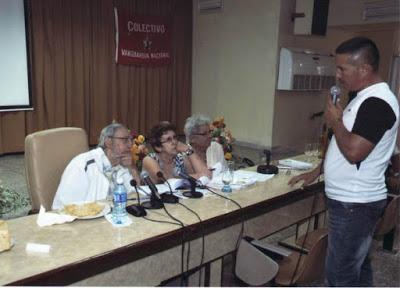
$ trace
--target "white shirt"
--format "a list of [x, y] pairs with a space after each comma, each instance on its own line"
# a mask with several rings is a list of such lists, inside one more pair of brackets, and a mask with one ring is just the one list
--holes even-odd
[[67, 204], [81, 202], [93, 202], [97, 200], [102, 200], [106, 199], [109, 192], [110, 182], [106, 175], [109, 175], [110, 179], [113, 173], [115, 179], [120, 177], [124, 179], [124, 184], [128, 192], [132, 191], [133, 189], [130, 185], [130, 180], [133, 178], [128, 169], [119, 165], [113, 168], [102, 148], [97, 148], [81, 154], [80, 154], [73, 158], [64, 171], [54, 199], [52, 209], [59, 209]]
[[356, 119], [357, 113], [362, 103], [367, 99], [371, 97], [380, 98], [390, 105], [396, 117], [396, 122], [391, 128], [385, 132], [383, 136], [370, 153], [361, 163], [359, 167], [348, 162], [338, 147], [335, 136], [333, 136], [329, 145], [324, 166], [325, 178], [325, 190], [328, 198], [343, 202], [364, 203], [374, 202], [385, 199], [387, 190], [385, 183], [385, 176], [384, 174], [394, 150], [395, 146], [399, 120], [399, 108], [397, 100], [386, 83], [379, 83], [370, 86], [360, 91], [344, 110], [343, 117], [343, 124], [348, 131], [352, 131]]
[[208, 168], [214, 168], [217, 163], [220, 163], [222, 167], [226, 167], [226, 162], [222, 145], [214, 141], [211, 141], [211, 143], [206, 152], [207, 164]]

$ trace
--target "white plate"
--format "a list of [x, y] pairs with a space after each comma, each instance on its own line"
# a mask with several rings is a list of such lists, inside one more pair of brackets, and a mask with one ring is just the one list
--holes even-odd
[[[95, 215], [89, 216], [80, 217], [76, 217], [76, 219], [93, 219], [102, 217], [108, 214], [111, 210], [110, 204], [102, 202], [97, 202], [101, 205], [105, 205], [104, 206], [103, 210], [99, 213]], [[59, 211], [63, 214], [67, 215], [71, 215], [64, 212], [66, 211], [63, 210]], [[84, 204], [82, 203], [73, 203], [76, 204]], [[74, 216], [73, 214], [72, 216]]]

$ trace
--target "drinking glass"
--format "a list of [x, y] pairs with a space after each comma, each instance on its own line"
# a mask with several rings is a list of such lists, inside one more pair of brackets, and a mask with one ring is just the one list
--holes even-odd
[[312, 150], [312, 154], [315, 158], [319, 156], [319, 147], [320, 149], [319, 145], [320, 147], [319, 143], [313, 143], [312, 146], [313, 144]]
[[108, 201], [112, 201], [113, 197], [113, 176], [113, 172], [111, 168], [112, 167], [106, 167], [108, 168], [103, 167], [103, 172], [109, 183], [109, 187], [106, 199]]
[[230, 185], [233, 182], [234, 178], [234, 162], [232, 161], [227, 161], [227, 163], [222, 174], [222, 181], [224, 185], [222, 188], [222, 192], [228, 193], [226, 192], [232, 192], [232, 189]]
[[311, 143], [307, 143], [305, 146], [305, 152], [304, 152], [307, 157], [307, 161], [309, 161], [313, 154], [313, 144]]

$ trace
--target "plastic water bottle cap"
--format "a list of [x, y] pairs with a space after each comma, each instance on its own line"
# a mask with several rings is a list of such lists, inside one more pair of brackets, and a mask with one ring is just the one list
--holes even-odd
[[123, 184], [123, 179], [121, 178], [117, 178], [117, 183], [118, 185]]

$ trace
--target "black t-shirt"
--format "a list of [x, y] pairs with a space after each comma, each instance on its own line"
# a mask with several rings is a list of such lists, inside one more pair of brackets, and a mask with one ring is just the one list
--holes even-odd
[[352, 133], [356, 134], [366, 139], [375, 144], [377, 144], [381, 139], [386, 131], [392, 128], [392, 127], [396, 121], [396, 116], [393, 110], [389, 104], [383, 100], [375, 97], [370, 97], [362, 103], [357, 113], [355, 122], [352, 131]]

